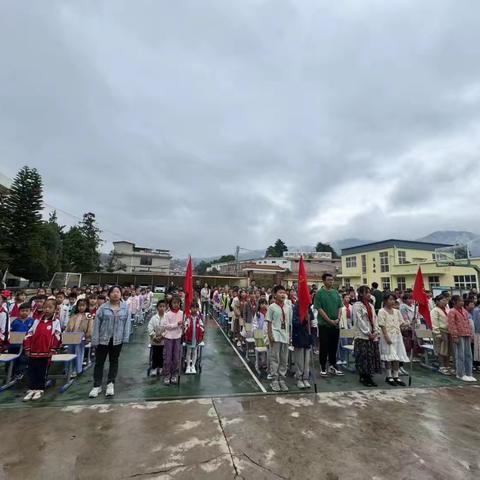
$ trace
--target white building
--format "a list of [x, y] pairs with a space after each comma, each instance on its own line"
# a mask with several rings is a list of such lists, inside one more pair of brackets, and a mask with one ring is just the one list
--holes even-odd
[[143, 272], [161, 273], [170, 274], [170, 266], [171, 256], [169, 250], [159, 249], [153, 249], [138, 247], [133, 243], [125, 241], [120, 241], [116, 242], [113, 242], [114, 248], [114, 254], [118, 260], [120, 262], [126, 266], [126, 273]]

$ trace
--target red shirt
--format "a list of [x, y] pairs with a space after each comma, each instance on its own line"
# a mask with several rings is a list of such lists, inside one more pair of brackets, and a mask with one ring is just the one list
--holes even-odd
[[30, 357], [39, 358], [50, 358], [53, 354], [55, 349], [60, 348], [60, 326], [58, 320], [41, 320], [35, 322], [31, 329], [28, 333], [24, 340], [24, 346], [27, 353]]

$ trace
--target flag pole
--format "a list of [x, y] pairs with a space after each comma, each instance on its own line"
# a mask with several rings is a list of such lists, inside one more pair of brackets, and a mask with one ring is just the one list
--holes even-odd
[[411, 387], [412, 383], [413, 359], [413, 354], [416, 336], [416, 329], [415, 329], [417, 313], [417, 308], [418, 304], [419, 303], [415, 302], [414, 307], [414, 314], [411, 327], [412, 337], [412, 343], [410, 355], [410, 369], [408, 385]]
[[313, 340], [311, 332], [310, 310], [310, 305], [309, 307], [309, 311], [307, 315], [309, 338], [312, 343], [310, 346], [310, 372], [314, 386], [314, 391], [316, 395], [318, 392], [317, 384], [316, 379], [313, 356], [314, 356], [313, 344]]

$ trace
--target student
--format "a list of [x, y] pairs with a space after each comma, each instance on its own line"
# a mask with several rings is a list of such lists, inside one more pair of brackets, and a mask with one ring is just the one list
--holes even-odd
[[249, 293], [248, 301], [245, 301], [244, 306], [243, 313], [242, 317], [244, 318], [246, 324], [252, 324], [258, 308], [255, 292], [252, 288]]
[[15, 298], [13, 303], [11, 305], [9, 311], [9, 317], [11, 323], [14, 320], [19, 317], [19, 307], [24, 303], [26, 299], [26, 295], [24, 291], [20, 291], [15, 294]]
[[[352, 319], [351, 310], [352, 312], [351, 298], [348, 293], [344, 293], [342, 296], [343, 305], [340, 311], [339, 326], [340, 330], [352, 329]], [[349, 338], [340, 338], [340, 342], [337, 355], [340, 360], [336, 363], [339, 365], [347, 365], [347, 355], [344, 349], [339, 347], [349, 344]]]
[[96, 398], [102, 392], [103, 370], [107, 355], [109, 358], [109, 367], [107, 381], [106, 397], [114, 396], [114, 385], [118, 370], [118, 363], [121, 350], [124, 343], [128, 343], [130, 327], [127, 304], [121, 302], [122, 294], [121, 286], [112, 286], [108, 291], [108, 301], [103, 304], [97, 312], [93, 327], [92, 341], [91, 342], [95, 350], [94, 385], [89, 394], [89, 398]]
[[[317, 319], [318, 323], [320, 348], [320, 362], [321, 370], [320, 375], [325, 378], [329, 373], [333, 375], [341, 376], [345, 374], [336, 368], [336, 361], [339, 342], [339, 322], [340, 310], [343, 305], [340, 295], [333, 287], [334, 277], [329, 273], [323, 273], [322, 278], [324, 285], [317, 293], [314, 302], [314, 306], [318, 313]], [[329, 364], [329, 369], [327, 374], [327, 357]]]
[[8, 348], [9, 323], [9, 315], [7, 306], [5, 304], [5, 298], [2, 293], [0, 297], [0, 353]]
[[270, 353], [270, 377], [272, 381], [271, 387], [274, 392], [283, 391], [289, 391], [285, 381], [287, 371], [288, 355], [288, 349], [290, 341], [290, 336], [292, 317], [292, 312], [284, 303], [286, 295], [285, 289], [280, 285], [276, 285], [273, 291], [273, 295], [275, 300], [269, 307], [266, 316]]
[[352, 319], [356, 334], [354, 341], [354, 351], [356, 367], [360, 377], [360, 382], [367, 387], [375, 387], [377, 386], [373, 380], [373, 375], [380, 372], [380, 358], [378, 342], [379, 333], [375, 313], [370, 301], [370, 289], [366, 286], [362, 286], [357, 289], [358, 301], [352, 306]]
[[298, 303], [293, 306], [292, 327], [292, 344], [294, 348], [295, 367], [296, 371], [297, 388], [302, 389], [312, 388], [309, 382], [310, 374], [310, 359], [312, 342], [311, 329], [311, 322], [313, 318], [313, 312], [309, 308], [305, 319], [300, 319], [299, 307]]
[[75, 306], [65, 328], [65, 332], [80, 332], [83, 334], [81, 343], [77, 345], [69, 345], [68, 348], [69, 352], [76, 355], [76, 367], [75, 372], [71, 374], [74, 378], [77, 374], [81, 374], [83, 370], [83, 362], [86, 344], [90, 343], [92, 335], [94, 318], [92, 316], [87, 310], [87, 301], [84, 299], [80, 299]]
[[480, 301], [477, 299], [476, 307], [473, 312], [472, 316], [474, 325], [474, 360], [473, 364], [475, 369], [478, 371], [480, 370]]
[[151, 361], [150, 370], [151, 368], [150, 376], [159, 376], [162, 374], [162, 370], [164, 363], [164, 348], [165, 340], [164, 336], [165, 332], [165, 327], [161, 324], [163, 324], [166, 311], [166, 304], [164, 300], [159, 300], [156, 306], [156, 314], [152, 316], [147, 326], [147, 329], [150, 340], [151, 348]]
[[106, 297], [103, 293], [97, 295], [96, 304], [96, 310], [98, 310], [101, 306], [102, 305], [106, 302]]
[[199, 313], [198, 304], [192, 303], [190, 310], [190, 314], [186, 319], [184, 329], [184, 337], [186, 345], [186, 374], [197, 374], [195, 366], [197, 359], [198, 345], [203, 342], [205, 329], [201, 313]]
[[95, 295], [91, 294], [88, 298], [87, 311], [91, 316], [93, 318], [95, 318], [97, 309], [97, 299]]
[[32, 318], [35, 320], [40, 320], [43, 316], [43, 310], [44, 304], [47, 299], [46, 295], [38, 295], [36, 298], [35, 303], [33, 308], [32, 306]]
[[174, 384], [178, 383], [178, 379], [180, 363], [181, 347], [181, 341], [183, 321], [183, 312], [180, 308], [181, 302], [179, 296], [177, 295], [172, 297], [170, 304], [170, 310], [166, 313], [161, 325], [165, 328], [164, 363], [163, 372], [165, 385]]
[[378, 289], [378, 285], [379, 286], [377, 282], [373, 282], [372, 285], [372, 295], [374, 298], [374, 305], [375, 311], [377, 314], [382, 307], [384, 294]]
[[65, 299], [65, 294], [60, 290], [55, 296], [57, 307], [56, 314], [61, 326], [63, 332], [68, 322], [70, 308], [64, 303]]
[[472, 359], [470, 341], [473, 334], [467, 312], [464, 307], [464, 302], [461, 296], [454, 294], [451, 298], [450, 310], [448, 314], [448, 328], [454, 344], [456, 365], [456, 375], [458, 379], [467, 382], [475, 382], [476, 380], [472, 375]]
[[[19, 316], [11, 323], [10, 328], [10, 332], [24, 333], [26, 334], [31, 328], [33, 326], [34, 320], [31, 316], [31, 311], [29, 303], [24, 303], [19, 306]], [[15, 374], [21, 374], [25, 370], [27, 365], [23, 356], [15, 361], [14, 370]], [[18, 354], [20, 350], [20, 345], [10, 345], [8, 348], [8, 353]]]
[[23, 400], [26, 401], [40, 399], [44, 393], [48, 368], [52, 356], [61, 345], [61, 329], [60, 324], [56, 316], [56, 311], [57, 305], [55, 299], [48, 299], [44, 305], [44, 314], [41, 320], [36, 320], [27, 334], [24, 340], [24, 351], [29, 359], [28, 363], [29, 389]]
[[209, 312], [208, 313], [208, 308], [210, 300], [210, 291], [209, 287], [207, 283], [205, 283], [203, 288], [202, 288], [200, 292], [201, 302], [202, 313], [206, 318], [206, 316]]
[[235, 288], [231, 302], [232, 318], [232, 323], [231, 325], [233, 337], [236, 342], [237, 347], [241, 347], [241, 342], [240, 338], [241, 328], [240, 321], [241, 323], [240, 294], [238, 290]]
[[448, 314], [446, 309], [447, 303], [447, 298], [441, 294], [435, 298], [435, 308], [430, 312], [432, 325], [432, 331], [434, 343], [434, 350], [439, 360], [439, 373], [446, 375], [451, 375], [449, 368], [449, 363], [452, 352], [452, 344], [451, 337], [449, 333], [448, 322]]
[[69, 316], [71, 315], [72, 311], [75, 306], [77, 299], [76, 294], [71, 292], [70, 292], [68, 296], [68, 304], [67, 304], [69, 311]]
[[378, 325], [381, 329], [380, 344], [380, 359], [385, 362], [386, 373], [386, 377], [385, 381], [392, 386], [407, 386], [399, 377], [399, 362], [410, 362], [406, 353], [400, 326], [404, 322], [399, 311], [394, 308], [396, 299], [395, 295], [391, 293], [387, 293], [384, 298], [383, 306], [378, 313]]
[[471, 328], [472, 334], [473, 332], [470, 342], [472, 354], [472, 357], [473, 369], [475, 369], [474, 354], [474, 339], [475, 327], [473, 319], [473, 312], [475, 308], [475, 302], [472, 298], [468, 297], [465, 301], [464, 306], [465, 309], [468, 313], [469, 320]]

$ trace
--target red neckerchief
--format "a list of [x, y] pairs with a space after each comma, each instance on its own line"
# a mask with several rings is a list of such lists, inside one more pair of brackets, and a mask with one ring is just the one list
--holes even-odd
[[250, 305], [252, 310], [255, 311], [256, 311], [257, 307], [257, 304], [255, 298], [252, 303], [251, 299], [250, 301]]
[[175, 314], [180, 310], [180, 308], [174, 309], [172, 308], [169, 310]]
[[275, 301], [276, 304], [281, 308], [282, 312], [282, 318], [281, 329], [285, 329], [286, 327], [286, 318], [284, 308], [284, 304], [280, 304], [279, 302]]
[[362, 300], [362, 302], [365, 306], [367, 310], [368, 317], [373, 331], [373, 312], [372, 307], [369, 301], [365, 299], [366, 300]]

